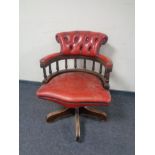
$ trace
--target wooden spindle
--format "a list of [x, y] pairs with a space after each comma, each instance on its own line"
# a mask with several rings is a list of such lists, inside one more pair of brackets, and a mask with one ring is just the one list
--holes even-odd
[[109, 80], [110, 72], [109, 74], [108, 70], [105, 69], [104, 78], [104, 87], [107, 89], [109, 89]]
[[74, 62], [74, 67], [76, 70], [77, 66], [77, 59], [75, 57]]
[[95, 69], [95, 61], [93, 60], [92, 70], [94, 71]]
[[102, 71], [102, 64], [100, 62], [100, 67], [99, 72], [101, 75]]
[[57, 59], [56, 64], [56, 69], [58, 73], [59, 70], [59, 64]]
[[66, 58], [65, 60], [65, 69], [69, 68], [68, 67], [68, 63]]
[[52, 74], [51, 64], [49, 64], [49, 74]]
[[43, 68], [43, 72], [45, 80], [47, 77], [46, 70], [44, 66]]
[[84, 57], [84, 69], [86, 69], [86, 59]]
[[104, 76], [105, 79], [108, 83], [109, 81], [109, 79], [110, 73], [105, 71]]

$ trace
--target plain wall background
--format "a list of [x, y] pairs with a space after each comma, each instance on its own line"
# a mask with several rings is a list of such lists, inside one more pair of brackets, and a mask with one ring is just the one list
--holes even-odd
[[102, 32], [108, 35], [109, 38], [108, 43], [101, 48], [101, 52], [107, 56], [112, 59], [114, 66], [111, 75], [110, 83], [111, 89], [131, 91], [135, 90], [134, 86], [135, 84], [135, 75], [134, 44], [134, 0], [68, 0], [20, 0], [20, 58], [19, 62], [20, 68], [20, 79], [24, 80], [37, 81], [42, 81], [43, 77], [42, 70], [39, 66], [39, 59], [46, 55], [54, 52], [58, 52], [60, 48], [58, 44], [55, 39], [55, 34], [62, 31], [83, 30], [88, 30]]

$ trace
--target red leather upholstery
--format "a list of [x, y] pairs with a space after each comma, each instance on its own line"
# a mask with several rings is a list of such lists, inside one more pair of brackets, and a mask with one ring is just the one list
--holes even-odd
[[67, 72], [69, 73], [64, 73], [57, 76], [52, 79], [51, 79], [50, 83], [44, 84], [39, 88], [37, 92], [37, 96], [43, 99], [52, 100], [50, 101], [55, 101], [67, 107], [72, 107], [72, 108], [85, 106], [102, 105], [110, 105], [108, 104], [111, 100], [111, 97], [109, 91], [103, 88], [102, 84], [99, 78], [94, 75], [82, 72]]
[[65, 54], [66, 55], [81, 55], [94, 56], [98, 54], [99, 49], [101, 45], [101, 44], [105, 44], [107, 42], [108, 38], [106, 35], [98, 32], [84, 31], [72, 31], [70, 32], [65, 32], [57, 33], [56, 35], [56, 39], [61, 46], [61, 53]]
[[[107, 106], [111, 100], [110, 92], [104, 88], [99, 78], [92, 74], [84, 72], [69, 72], [58, 75], [51, 79], [48, 83], [44, 84], [38, 89], [37, 94], [38, 97], [44, 99], [52, 101], [63, 105], [63, 106], [71, 108], [87, 106], [95, 106], [102, 105]], [[46, 80], [46, 72], [45, 68], [54, 60], [57, 60], [57, 57], [61, 56], [68, 55], [75, 55], [91, 56], [100, 60], [97, 61], [102, 61], [104, 65], [107, 72], [105, 73], [104, 78], [104, 87], [109, 78], [109, 73], [112, 69], [112, 61], [108, 58], [103, 55], [99, 54], [99, 49], [101, 45], [107, 42], [108, 38], [105, 34], [97, 32], [85, 31], [72, 31], [70, 32], [62, 32], [56, 34], [56, 39], [61, 46], [61, 49], [59, 53], [54, 53], [47, 56], [41, 59], [40, 63], [44, 73], [44, 77]], [[50, 67], [49, 70], [50, 72]]]

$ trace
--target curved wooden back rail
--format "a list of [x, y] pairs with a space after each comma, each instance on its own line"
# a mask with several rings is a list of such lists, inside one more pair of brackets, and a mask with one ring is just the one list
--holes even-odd
[[[46, 63], [41, 63], [40, 65], [43, 70], [44, 78], [43, 83], [47, 83], [54, 77], [60, 74], [68, 72], [86, 72], [90, 74], [92, 74], [98, 77], [101, 81], [103, 85], [106, 89], [109, 89], [109, 75], [112, 70], [111, 68], [107, 68], [105, 64], [101, 59], [97, 57], [78, 55], [60, 55], [50, 60], [45, 64]], [[74, 64], [74, 68], [69, 68], [68, 65], [68, 61], [69, 59], [73, 59]], [[65, 61], [65, 69], [60, 69], [59, 65], [59, 61], [60, 61], [63, 60]], [[79, 68], [77, 64], [77, 60], [78, 60], [81, 59], [83, 60], [83, 68]], [[92, 64], [91, 69], [88, 69], [87, 64], [87, 60], [93, 61], [92, 62]], [[53, 72], [52, 69], [51, 65], [52, 63], [56, 63], [56, 72]], [[96, 62], [100, 64], [98, 72], [96, 71], [95, 70], [95, 66]], [[105, 68], [104, 75], [102, 74], [103, 68], [103, 67]]]

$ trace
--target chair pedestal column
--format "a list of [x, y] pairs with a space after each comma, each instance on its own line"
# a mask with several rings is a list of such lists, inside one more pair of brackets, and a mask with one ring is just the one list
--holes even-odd
[[86, 116], [99, 118], [101, 120], [105, 120], [106, 122], [107, 118], [107, 114], [106, 113], [93, 108], [83, 107], [79, 107], [81, 108], [67, 108], [53, 112], [49, 113], [46, 118], [47, 123], [55, 121], [56, 119], [63, 118], [68, 116], [75, 115], [75, 129], [76, 137], [76, 141], [79, 141], [80, 139], [80, 115]]
[[76, 137], [76, 141], [79, 141], [80, 137], [80, 121], [79, 108], [78, 108], [76, 109], [75, 110], [75, 129]]

